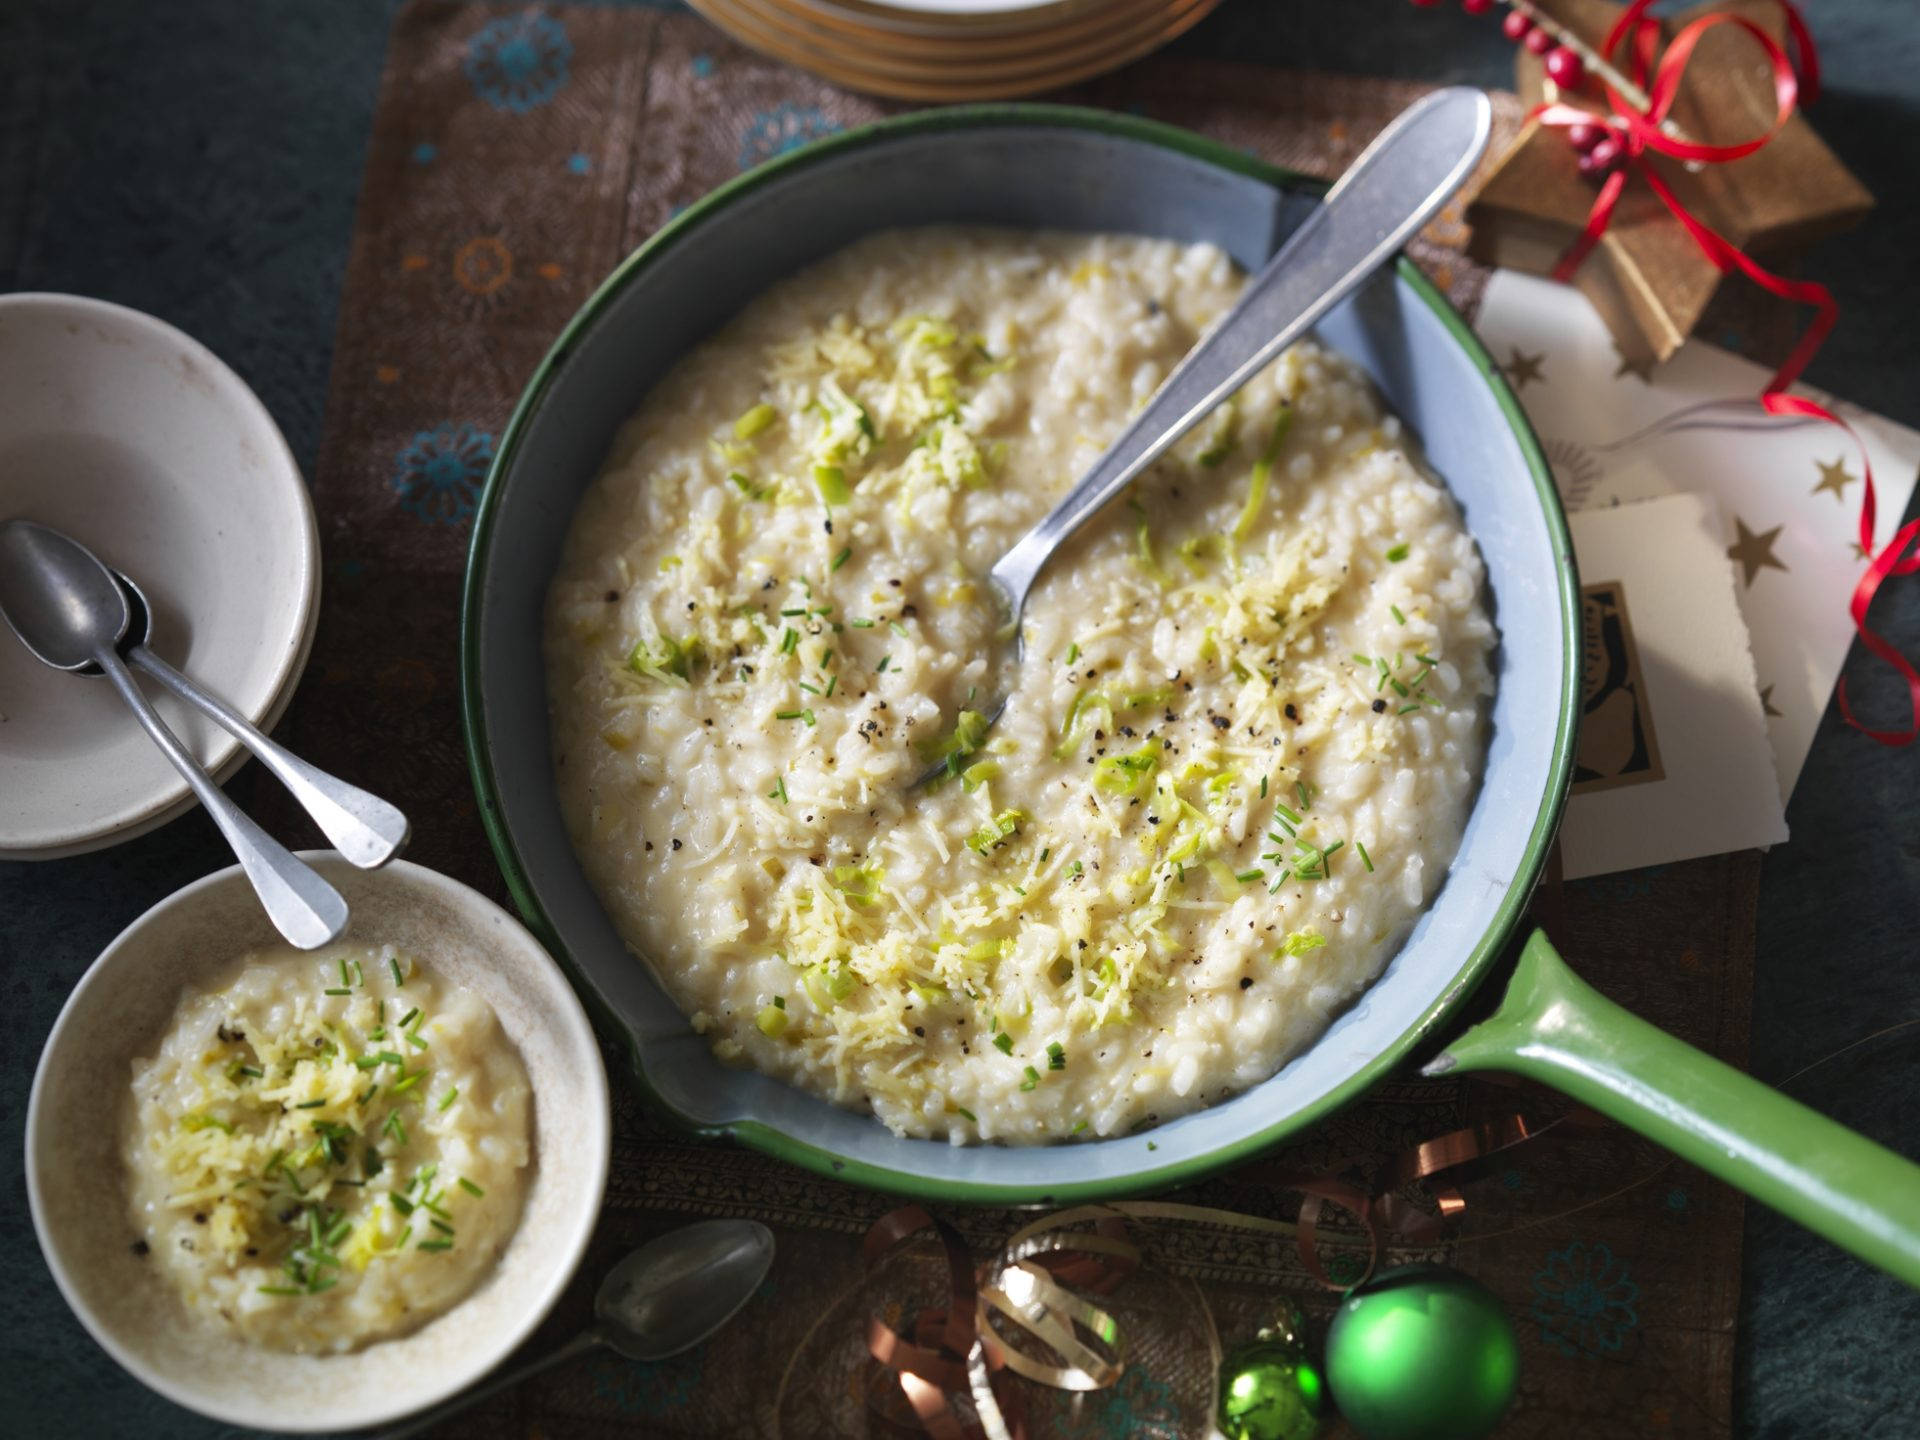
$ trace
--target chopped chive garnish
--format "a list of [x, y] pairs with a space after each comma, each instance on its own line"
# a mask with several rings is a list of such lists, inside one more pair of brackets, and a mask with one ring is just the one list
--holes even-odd
[[1374, 868], [1367, 850], [1363, 843], [1356, 840], [1355, 845], [1357, 853], [1368, 873], [1374, 873]]
[[890, 664], [890, 656], [884, 654], [876, 665], [876, 673], [884, 673], [888, 668]]
[[1241, 884], [1264, 882], [1264, 872], [1256, 867], [1236, 874], [1235, 879]]
[[394, 985], [399, 988], [404, 983], [401, 971], [396, 958], [389, 956], [388, 962]]
[[417, 1071], [409, 1072], [403, 1071], [402, 1076], [389, 1087], [389, 1093], [395, 1095], [404, 1094], [418, 1084], [426, 1075], [425, 1068]]
[[1311, 808], [1314, 792], [1303, 779], [1295, 783], [1295, 792], [1303, 812]]
[[437, 1252], [449, 1250], [453, 1245], [453, 1241], [445, 1238], [437, 1238], [433, 1239], [423, 1239], [417, 1243], [415, 1248], [422, 1251]]
[[444, 1221], [433, 1217], [429, 1222], [431, 1227], [445, 1235], [452, 1236], [456, 1233], [453, 1227]]
[[788, 803], [788, 797], [783, 777], [779, 777], [776, 782], [774, 789], [769, 792], [769, 798], [775, 799], [783, 804]]
[[781, 720], [791, 720], [800, 718], [803, 712], [797, 709], [793, 710], [779, 711], [775, 713], [775, 718]]
[[1350, 658], [1357, 664], [1364, 666], [1371, 666], [1375, 663], [1372, 657], [1367, 656], [1357, 652], [1352, 652]]
[[821, 689], [804, 680], [798, 682], [799, 688], [806, 693], [818, 696], [822, 694]]
[[784, 627], [779, 648], [781, 653], [786, 654], [794, 653], [799, 637], [798, 632], [790, 627]]
[[824, 698], [831, 698], [837, 688], [837, 675], [830, 678], [824, 693]]
[[402, 1217], [410, 1216], [415, 1208], [413, 1202], [404, 1197], [399, 1191], [389, 1191], [388, 1198], [394, 1208]]
[[1063, 1045], [1058, 1041], [1050, 1043], [1047, 1047], [1049, 1070], [1064, 1070], [1066, 1066], [1066, 1056]]
[[836, 571], [844, 565], [851, 557], [851, 546], [841, 548], [830, 563], [830, 573]]
[[1297, 826], [1302, 823], [1302, 817], [1284, 804], [1277, 802], [1274, 806], [1276, 813], [1282, 817], [1292, 825]]
[[1404, 613], [1395, 605], [1389, 605], [1390, 612], [1398, 624], [1404, 625], [1407, 623]]
[[396, 1109], [389, 1112], [387, 1119], [382, 1128], [383, 1133], [395, 1139], [402, 1147], [408, 1143], [406, 1132], [399, 1111]]
[[1422, 708], [1419, 704], [1414, 703], [1400, 706], [1395, 712], [1397, 716], [1415, 712]]
[[1439, 663], [1436, 659], [1424, 653], [1416, 653], [1414, 659], [1430, 667]]
[[1024, 1078], [1019, 1088], [1023, 1092], [1030, 1092], [1036, 1088], [1040, 1080], [1040, 1074], [1031, 1064], [1024, 1068]]
[[897, 621], [889, 621], [889, 628], [897, 635], [903, 638], [907, 637], [908, 633], [904, 626]]
[[1077, 1134], [1086, 1129], [1089, 1123], [1087, 1119], [1081, 1119], [1072, 1128], [1070, 1134]]
[[875, 622], [869, 618], [857, 618], [855, 619], [850, 619], [847, 623], [854, 628], [873, 628]]
[[1077, 642], [1072, 642], [1066, 657], [1066, 663], [1071, 664], [1076, 662], [1081, 652]]
[[276, 1296], [298, 1296], [306, 1293], [304, 1290], [292, 1287], [273, 1285], [256, 1286], [258, 1293]]
[[795, 607], [783, 608], [778, 612], [781, 617], [800, 617], [805, 616], [808, 612], [806, 607]]
[[343, 958], [339, 961], [340, 977], [340, 985], [345, 986], [352, 986], [352, 973], [347, 959]]
[[349, 995], [352, 993], [350, 988], [333, 987], [329, 987], [322, 992], [329, 996], [340, 996]]
[[414, 1007], [407, 1012], [400, 1020], [397, 1024], [403, 1029], [410, 1025], [421, 1013], [420, 1007]]
[[972, 1112], [964, 1107], [953, 1105], [954, 1111], [971, 1123], [978, 1123], [977, 1118]]
[[1082, 862], [1076, 859], [1069, 864], [1067, 873], [1072, 877], [1076, 878], [1082, 874], [1084, 868]]
[[326, 1099], [322, 1098], [296, 1104], [292, 1108], [300, 1110], [319, 1108], [327, 1104]]
[[1003, 1031], [993, 1036], [992, 1044], [1004, 1054], [1010, 1054], [1013, 1044], [1011, 1036]]
[[1385, 557], [1389, 562], [1398, 563], [1406, 559], [1410, 552], [1410, 548], [1405, 542], [1394, 546], [1385, 552]]
[[454, 1103], [458, 1095], [457, 1086], [448, 1090], [436, 1107], [438, 1111], [444, 1112]]
[[1263, 799], [1266, 798], [1268, 791], [1268, 777], [1264, 775], [1260, 778], [1259, 791], [1259, 797]]
[[485, 1192], [480, 1186], [463, 1176], [457, 1181], [461, 1188], [477, 1198], [484, 1196]]

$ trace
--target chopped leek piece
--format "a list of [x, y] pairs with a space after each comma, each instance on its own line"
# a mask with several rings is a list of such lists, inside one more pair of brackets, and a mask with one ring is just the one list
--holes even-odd
[[761, 403], [751, 408], [735, 420], [732, 427], [735, 438], [741, 440], [751, 439], [770, 427], [778, 417], [775, 407], [768, 403]]

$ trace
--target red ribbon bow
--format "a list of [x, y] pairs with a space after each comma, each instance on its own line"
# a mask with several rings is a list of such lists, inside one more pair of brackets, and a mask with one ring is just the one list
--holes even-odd
[[[1877, 508], [1871, 462], [1864, 443], [1844, 420], [1817, 402], [1785, 393], [1813, 358], [1838, 318], [1838, 306], [1828, 288], [1815, 282], [1784, 278], [1761, 266], [1688, 210], [1646, 157], [1650, 151], [1685, 162], [1720, 164], [1751, 155], [1771, 142], [1792, 115], [1801, 96], [1814, 100], [1819, 88], [1818, 56], [1810, 32], [1790, 0], [1777, 0], [1784, 15], [1793, 56], [1753, 22], [1732, 14], [1711, 14], [1689, 22], [1660, 54], [1660, 23], [1647, 14], [1655, 0], [1634, 0], [1608, 33], [1601, 50], [1611, 63], [1624, 40], [1627, 45], [1627, 72], [1648, 98], [1644, 111], [1610, 83], [1603, 84], [1612, 113], [1606, 117], [1565, 103], [1537, 106], [1530, 117], [1547, 126], [1600, 125], [1619, 145], [1623, 159], [1603, 183], [1580, 236], [1558, 261], [1552, 277], [1567, 282], [1606, 232], [1619, 198], [1634, 174], [1643, 180], [1723, 275], [1738, 271], [1770, 294], [1815, 308], [1814, 319], [1764, 389], [1758, 402], [1769, 415], [1820, 419], [1845, 431], [1861, 455], [1864, 482], [1857, 543], [1870, 560], [1856, 585], [1848, 608], [1863, 645], [1901, 674], [1909, 689], [1910, 719], [1906, 729], [1871, 729], [1854, 716], [1843, 676], [1836, 693], [1844, 721], [1882, 745], [1906, 745], [1920, 735], [1920, 672], [1866, 621], [1871, 602], [1885, 578], [1920, 571], [1920, 519], [1903, 526], [1878, 554], [1873, 550]], [[1739, 27], [1763, 49], [1773, 75], [1776, 117], [1762, 134], [1731, 145], [1707, 145], [1663, 130], [1695, 48], [1708, 30], [1725, 23]]]

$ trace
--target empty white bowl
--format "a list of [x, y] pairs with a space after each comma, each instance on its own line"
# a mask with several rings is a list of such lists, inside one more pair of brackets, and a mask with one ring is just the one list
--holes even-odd
[[[65, 530], [139, 582], [155, 608], [155, 649], [267, 729], [284, 709], [305, 662], [317, 614], [319, 555], [315, 517], [299, 468], [269, 413], [241, 379], [198, 341], [141, 312], [79, 296], [24, 293], [0, 296], [0, 518], [23, 517]], [[106, 683], [57, 673], [41, 665], [0, 626], [0, 859], [54, 858], [95, 849], [161, 825], [193, 805], [191, 793]], [[157, 708], [207, 768], [222, 780], [246, 758], [236, 740], [156, 687], [149, 688]]]
[[232, 1425], [311, 1433], [382, 1424], [447, 1398], [483, 1376], [517, 1347], [547, 1314], [581, 1260], [599, 1212], [609, 1165], [610, 1115], [605, 1071], [588, 1019], [558, 967], [520, 923], [473, 889], [400, 860], [377, 872], [358, 871], [329, 851], [304, 855], [347, 897], [354, 914], [345, 941], [399, 945], [439, 975], [488, 1002], [525, 1064], [534, 1097], [534, 1169], [518, 1228], [485, 1281], [454, 1307], [413, 1333], [342, 1355], [297, 1355], [256, 1347], [188, 1312], [152, 1261], [136, 1254], [119, 1141], [135, 1058], [154, 1052], [184, 988], [212, 977], [249, 950], [280, 943], [237, 866], [175, 892], [128, 927], [86, 972], [55, 1023], [36, 1072], [26, 1124], [26, 1172], [31, 1213], [43, 1252], [62, 1293], [88, 1331], [129, 1373], [169, 1399]]

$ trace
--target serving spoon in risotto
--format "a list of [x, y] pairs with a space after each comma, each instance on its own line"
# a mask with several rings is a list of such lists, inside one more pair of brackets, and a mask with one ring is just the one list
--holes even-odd
[[[1484, 92], [1470, 87], [1450, 87], [1423, 98], [1397, 116], [1338, 179], [1320, 205], [1246, 287], [1239, 301], [1178, 366], [1135, 419], [1069, 492], [992, 566], [987, 575], [1005, 611], [1015, 669], [1023, 657], [1021, 619], [1028, 594], [1050, 559], [1075, 532], [1156, 460], [1384, 265], [1461, 187], [1486, 149], [1492, 108]], [[977, 748], [1008, 702], [1005, 691], [978, 708], [961, 711], [949, 755], [917, 778], [920, 784], [953, 772]]]

